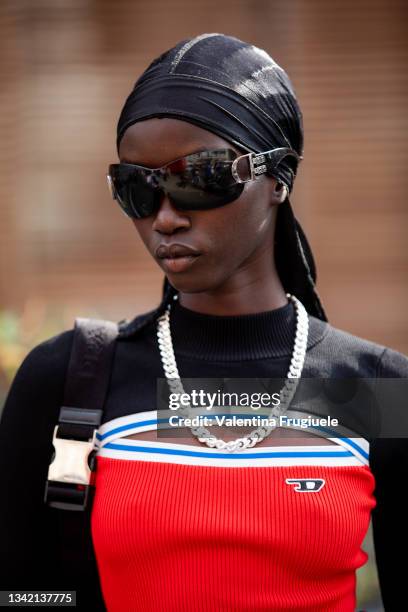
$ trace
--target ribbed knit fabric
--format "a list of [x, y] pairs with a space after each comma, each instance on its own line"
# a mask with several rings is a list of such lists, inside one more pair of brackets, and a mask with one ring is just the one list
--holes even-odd
[[[244, 360], [256, 360], [267, 358], [291, 355], [295, 336], [296, 322], [294, 307], [291, 302], [275, 310], [246, 315], [227, 315], [219, 316], [200, 313], [184, 307], [176, 300], [172, 305], [170, 322], [175, 348], [180, 355], [209, 360], [225, 361]], [[313, 343], [316, 335], [314, 327], [308, 342]]]

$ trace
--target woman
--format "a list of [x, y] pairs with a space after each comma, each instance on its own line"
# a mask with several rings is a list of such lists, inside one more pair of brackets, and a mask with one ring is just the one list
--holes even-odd
[[41, 498], [50, 460], [52, 433], [58, 414], [74, 332], [66, 331], [33, 348], [22, 364], [9, 392], [1, 424], [0, 479], [9, 496], [0, 523], [8, 557], [1, 588], [70, 588], [78, 590], [78, 602], [110, 610], [273, 610], [348, 611], [355, 610], [355, 571], [368, 559], [361, 547], [372, 513], [379, 575], [385, 610], [399, 609], [404, 602], [402, 571], [394, 562], [395, 541], [407, 546], [398, 478], [408, 456], [406, 440], [368, 440], [358, 433], [353, 439], [292, 428], [289, 440], [284, 428], [210, 429], [195, 426], [179, 428], [176, 440], [167, 421], [164, 432], [157, 433], [156, 380], [165, 376], [172, 391], [181, 391], [176, 377], [221, 380], [248, 378], [293, 379], [284, 392], [282, 406], [290, 409], [297, 378], [408, 378], [408, 359], [402, 354], [335, 329], [329, 324], [315, 288], [316, 272], [310, 247], [288, 201], [304, 147], [301, 113], [288, 76], [265, 52], [230, 36], [205, 34], [182, 42], [153, 61], [130, 93], [119, 119], [117, 144], [120, 163], [110, 165], [108, 178], [113, 197], [132, 220], [147, 249], [166, 274], [162, 301], [156, 310], [121, 323], [102, 425], [99, 429], [95, 495], [91, 519], [94, 554], [82, 579], [73, 573], [80, 561], [76, 549], [83, 525], [72, 536], [72, 573], [67, 580], [59, 565], [58, 523]]

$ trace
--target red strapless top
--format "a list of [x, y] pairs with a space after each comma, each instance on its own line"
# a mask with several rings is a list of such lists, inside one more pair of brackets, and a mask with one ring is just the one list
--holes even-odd
[[362, 438], [330, 438], [336, 445], [256, 447], [234, 454], [205, 447], [122, 439], [129, 434], [157, 428], [157, 411], [149, 411], [115, 419], [101, 426], [98, 436], [96, 490], [91, 520], [92, 534], [103, 593], [108, 612], [267, 611], [355, 612], [356, 569], [366, 563], [367, 555], [361, 548], [376, 501], [373, 495], [375, 480], [368, 464], [369, 443]]

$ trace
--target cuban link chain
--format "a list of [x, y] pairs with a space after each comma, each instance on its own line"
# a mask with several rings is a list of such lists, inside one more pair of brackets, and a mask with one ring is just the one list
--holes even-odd
[[[287, 298], [291, 300], [294, 305], [296, 313], [296, 329], [294, 345], [290, 364], [285, 383], [280, 392], [280, 404], [272, 408], [268, 418], [274, 417], [278, 419], [289, 407], [297, 388], [303, 367], [307, 348], [309, 322], [307, 312], [302, 303], [295, 296], [288, 293]], [[179, 374], [174, 352], [170, 328], [170, 316], [171, 304], [167, 304], [166, 312], [157, 319], [157, 336], [163, 369], [171, 392], [179, 394], [185, 393]], [[192, 433], [201, 442], [212, 448], [234, 452], [253, 447], [273, 431], [278, 425], [265, 425], [257, 428], [245, 436], [228, 442], [217, 438], [205, 427], [190, 427]], [[191, 404], [180, 407], [179, 412], [183, 417], [192, 418]], [[175, 295], [174, 300], [179, 296]]]

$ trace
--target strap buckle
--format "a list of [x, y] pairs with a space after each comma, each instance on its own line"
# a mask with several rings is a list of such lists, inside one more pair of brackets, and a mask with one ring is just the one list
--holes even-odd
[[49, 466], [48, 475], [45, 490], [44, 502], [51, 507], [68, 510], [85, 510], [92, 495], [89, 488], [94, 488], [95, 472], [95, 457], [96, 443], [95, 445], [97, 429], [94, 429], [92, 439], [85, 441], [61, 438], [57, 436], [59, 425], [55, 425], [52, 443], [55, 449], [55, 453], [52, 461]]

